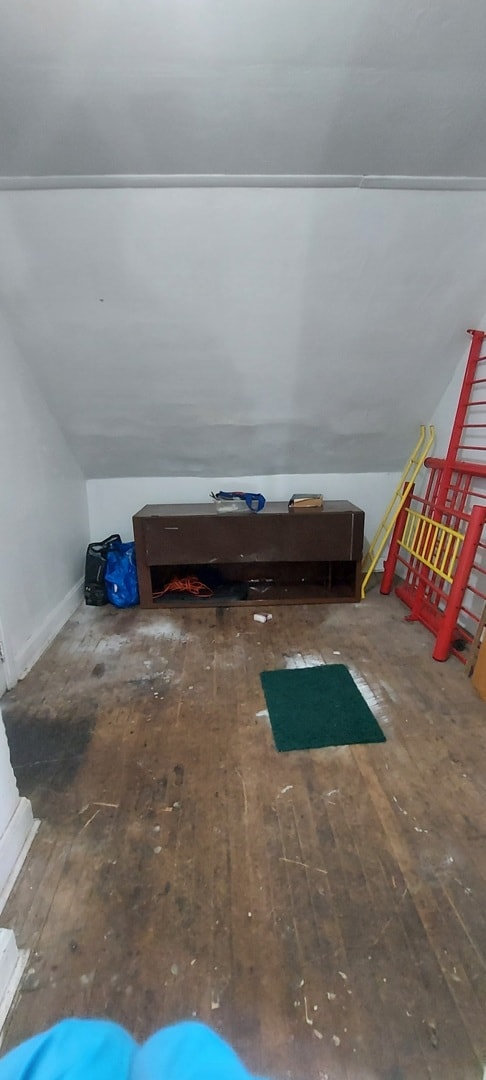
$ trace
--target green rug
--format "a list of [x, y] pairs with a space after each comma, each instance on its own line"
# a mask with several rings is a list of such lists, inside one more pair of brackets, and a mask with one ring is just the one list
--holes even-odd
[[329, 746], [382, 742], [386, 741], [384, 734], [355, 683], [347, 667], [341, 664], [335, 664], [298, 669], [265, 671], [260, 674], [277, 751], [284, 751], [319, 748]]

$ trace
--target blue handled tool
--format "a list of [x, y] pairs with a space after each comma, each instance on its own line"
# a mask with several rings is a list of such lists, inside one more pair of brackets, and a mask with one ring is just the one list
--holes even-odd
[[239, 500], [244, 501], [249, 509], [254, 512], [259, 512], [264, 508], [266, 500], [261, 493], [253, 493], [237, 491], [229, 492], [220, 491], [216, 493], [212, 492], [210, 494], [214, 500], [234, 501]]

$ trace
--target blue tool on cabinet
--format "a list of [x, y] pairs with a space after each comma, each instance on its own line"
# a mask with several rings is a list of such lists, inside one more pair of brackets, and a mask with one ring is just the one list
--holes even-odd
[[216, 501], [233, 501], [240, 500], [246, 503], [248, 509], [256, 513], [262, 511], [266, 501], [264, 497], [261, 493], [254, 493], [237, 491], [231, 492], [220, 491], [216, 493], [210, 491], [210, 496]]

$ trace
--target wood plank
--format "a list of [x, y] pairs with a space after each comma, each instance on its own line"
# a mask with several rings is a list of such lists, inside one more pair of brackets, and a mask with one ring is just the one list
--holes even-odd
[[[484, 707], [458, 663], [436, 664], [431, 659], [433, 640], [422, 627], [405, 623], [400, 602], [371, 592], [364, 604], [274, 608], [272, 621], [255, 624], [251, 607], [146, 611], [80, 608], [32, 672], [5, 700], [4, 710], [22, 793], [30, 796], [42, 826], [3, 917], [21, 946], [32, 949], [30, 965], [6, 1032], [5, 1049], [65, 1015], [106, 1015], [124, 1024], [141, 1040], [162, 1024], [195, 1014], [225, 1035], [255, 1072], [298, 1080], [391, 1080], [480, 1080], [485, 1062], [486, 924], [482, 902], [486, 876], [485, 752]], [[387, 736], [385, 745], [277, 754], [258, 677], [261, 670], [323, 663], [348, 663]]]

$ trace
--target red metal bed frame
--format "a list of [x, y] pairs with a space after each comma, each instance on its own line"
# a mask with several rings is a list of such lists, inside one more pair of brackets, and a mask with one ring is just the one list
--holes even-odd
[[391, 593], [396, 572], [404, 578], [396, 587], [396, 594], [411, 610], [408, 620], [419, 621], [436, 636], [433, 658], [443, 662], [452, 653], [465, 664], [467, 660], [467, 650], [474, 638], [486, 600], [486, 369], [486, 356], [481, 355], [486, 333], [479, 330], [469, 330], [472, 338], [467, 364], [447, 452], [445, 458], [427, 458], [424, 464], [431, 473], [423, 496], [412, 490], [395, 524], [380, 590], [384, 594]]

